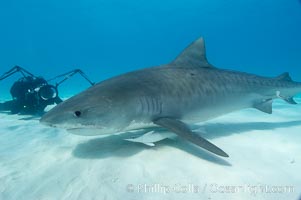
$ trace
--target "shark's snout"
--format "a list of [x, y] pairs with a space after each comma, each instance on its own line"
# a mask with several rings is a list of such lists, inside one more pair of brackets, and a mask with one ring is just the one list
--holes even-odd
[[88, 128], [95, 127], [93, 120], [93, 119], [97, 118], [93, 115], [90, 116], [90, 114], [89, 109], [86, 109], [78, 105], [74, 106], [69, 106], [68, 102], [63, 102], [65, 103], [60, 104], [49, 111], [42, 116], [40, 120], [40, 123], [47, 126], [66, 129], [68, 130], [77, 129], [84, 128], [82, 127]]
[[70, 117], [68, 116], [70, 115], [72, 116], [72, 114], [68, 114], [70, 113], [62, 109], [60, 105], [58, 105], [43, 115], [40, 120], [40, 123], [47, 126], [54, 127], [60, 127], [64, 124], [68, 123], [72, 117]]
[[106, 128], [95, 124], [86, 122], [85, 118], [82, 117], [82, 113], [79, 111], [70, 112], [68, 111], [62, 111], [62, 109], [58, 109], [54, 108], [54, 109], [43, 115], [39, 122], [42, 124], [50, 127], [61, 128], [66, 129], [68, 132], [76, 135], [91, 136], [106, 134], [108, 133], [115, 132], [115, 130], [105, 129]]
[[40, 120], [40, 123], [44, 125], [52, 127], [56, 127], [56, 122], [54, 121], [54, 117], [52, 116], [48, 113], [44, 114]]

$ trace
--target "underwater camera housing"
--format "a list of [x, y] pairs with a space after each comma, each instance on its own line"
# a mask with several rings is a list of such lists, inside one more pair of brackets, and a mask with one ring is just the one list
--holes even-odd
[[56, 87], [52, 85], [46, 84], [47, 85], [43, 85], [37, 88], [36, 89], [37, 92], [40, 99], [42, 99], [46, 101], [57, 98], [58, 96], [58, 92], [57, 87]]
[[48, 83], [43, 77], [37, 77], [25, 76], [16, 81], [12, 86], [10, 90], [11, 96], [12, 94], [13, 99], [21, 99], [26, 97], [27, 96], [35, 94], [35, 96], [41, 100], [45, 100], [46, 101], [57, 98], [58, 96], [58, 91], [57, 87], [54, 86], [49, 84]]
[[[43, 112], [45, 108], [49, 105], [58, 104], [62, 102], [61, 98], [59, 97], [58, 86], [60, 85], [74, 75], [78, 73], [84, 77], [91, 85], [95, 85], [90, 80], [81, 70], [77, 69], [61, 75], [55, 77], [49, 80], [45, 80], [43, 77], [39, 77], [34, 75], [26, 70], [18, 66], [12, 67], [12, 69], [5, 73], [0, 77], [0, 81], [5, 79], [9, 77], [17, 72], [21, 73], [23, 77], [14, 82], [10, 90], [11, 95], [13, 99], [4, 103], [0, 103], [0, 111], [10, 111], [15, 114], [19, 113], [26, 114], [34, 114]], [[60, 78], [63, 79], [55, 84], [56, 85], [49, 84], [49, 82]]]

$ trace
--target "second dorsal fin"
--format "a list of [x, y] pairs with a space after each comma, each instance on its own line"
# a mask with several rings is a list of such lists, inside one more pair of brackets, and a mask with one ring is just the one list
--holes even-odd
[[206, 53], [204, 39], [202, 38], [200, 38], [194, 42], [183, 51], [171, 64], [174, 67], [182, 67], [180, 68], [187, 67], [211, 67], [213, 66], [209, 64], [206, 57]]
[[290, 73], [286, 72], [282, 74], [275, 78], [281, 81], [292, 81], [292, 79], [289, 74]]

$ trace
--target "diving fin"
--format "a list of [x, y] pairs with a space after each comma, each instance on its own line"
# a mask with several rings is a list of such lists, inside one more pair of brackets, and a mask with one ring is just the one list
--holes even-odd
[[194, 144], [198, 145], [198, 146], [207, 150], [217, 155], [224, 157], [228, 157], [230, 156], [218, 147], [211, 143], [207, 140], [196, 134], [190, 130], [186, 124], [179, 120], [170, 118], [160, 118], [153, 121], [156, 124], [167, 129], [172, 132], [185, 139]]

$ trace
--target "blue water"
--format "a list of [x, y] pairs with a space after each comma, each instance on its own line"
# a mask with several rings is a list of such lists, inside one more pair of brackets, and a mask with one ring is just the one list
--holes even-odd
[[[42, 1], [35, 0], [23, 1], [13, 0], [15, 1], [1, 1], [0, 6], [0, 65], [1, 73], [15, 65], [19, 65], [38, 75], [49, 77], [77, 68], [81, 68], [96, 82], [112, 76], [136, 69], [167, 63], [174, 59], [181, 50], [198, 37], [203, 36], [206, 40], [208, 60], [217, 67], [244, 71], [269, 76], [275, 76], [285, 71], [290, 72], [293, 79], [301, 81], [301, 3], [297, 0], [252, 0], [238, 1], [230, 0], [226, 1], [220, 0], [197, 0], [177, 1], [173, 0], [161, 1], [157, 0], [149, 1], [92, 0]], [[83, 89], [89, 85], [81, 79], [77, 79], [65, 84], [63, 89], [67, 90], [77, 87], [75, 91]], [[2, 87], [9, 87], [11, 82], [1, 82], [2, 93], [6, 93]]]

